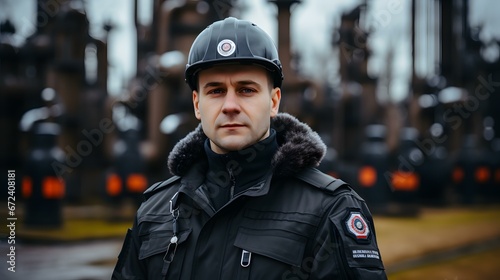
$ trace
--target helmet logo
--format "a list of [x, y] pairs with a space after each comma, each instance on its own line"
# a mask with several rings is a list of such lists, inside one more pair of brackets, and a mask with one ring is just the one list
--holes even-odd
[[231, 40], [227, 39], [223, 39], [225, 40], [220, 41], [217, 47], [217, 49], [218, 53], [222, 56], [229, 56], [235, 52], [236, 47], [235, 43]]

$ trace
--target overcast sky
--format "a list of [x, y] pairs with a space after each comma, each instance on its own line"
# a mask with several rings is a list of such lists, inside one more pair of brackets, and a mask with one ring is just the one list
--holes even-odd
[[[399, 101], [408, 94], [408, 83], [411, 72], [410, 57], [411, 53], [410, 38], [410, 10], [411, 0], [370, 0], [369, 2], [368, 20], [366, 24], [375, 29], [370, 38], [369, 45], [374, 55], [370, 58], [369, 70], [371, 75], [379, 77], [384, 75], [388, 68], [392, 68], [391, 87], [383, 90], [388, 94], [384, 97]], [[310, 78], [336, 80], [337, 61], [331, 58], [337, 56], [331, 46], [332, 28], [338, 27], [341, 14], [349, 11], [363, 1], [357, 0], [338, 0], [334, 1], [316, 0], [303, 0], [301, 4], [295, 6], [292, 11], [291, 26], [292, 49], [300, 54], [302, 60], [301, 71]], [[82, 0], [91, 24], [91, 35], [97, 38], [103, 37], [102, 25], [105, 21], [111, 20], [116, 27], [110, 35], [109, 42], [110, 81], [109, 88], [111, 94], [119, 94], [126, 80], [135, 74], [135, 33], [132, 18], [132, 10], [133, 0]], [[500, 41], [500, 18], [497, 13], [500, 9], [500, 1], [492, 0], [475, 0], [470, 2], [470, 21], [472, 25], [482, 24], [484, 27], [480, 36], [483, 41], [488, 42], [496, 38]], [[19, 34], [17, 38], [19, 42], [34, 30], [36, 0], [0, 0], [0, 20], [11, 19], [17, 27]], [[266, 0], [239, 0], [246, 9], [240, 17], [252, 21], [265, 30], [276, 40], [277, 36], [276, 8]], [[151, 12], [150, 0], [140, 0], [141, 6], [139, 12], [142, 20], [147, 21]], [[498, 48], [492, 45], [484, 50], [484, 55], [494, 59], [500, 54]], [[421, 60], [417, 66], [420, 75], [430, 71], [426, 60]], [[389, 53], [393, 55], [392, 65], [387, 65], [387, 57]], [[422, 57], [429, 57], [429, 54], [422, 54]], [[428, 0], [429, 4], [435, 0]]]

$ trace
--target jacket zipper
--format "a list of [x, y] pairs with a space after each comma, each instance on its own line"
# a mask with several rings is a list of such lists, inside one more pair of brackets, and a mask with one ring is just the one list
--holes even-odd
[[233, 199], [234, 196], [235, 182], [236, 184], [235, 180], [236, 180], [234, 176], [233, 171], [231, 168], [229, 168], [227, 169], [229, 174], [231, 183], [230, 190], [230, 198], [229, 200]]

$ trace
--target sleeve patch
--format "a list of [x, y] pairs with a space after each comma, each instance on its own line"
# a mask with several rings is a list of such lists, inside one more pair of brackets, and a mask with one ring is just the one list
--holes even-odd
[[359, 212], [350, 210], [348, 214], [344, 220], [345, 230], [346, 234], [350, 236], [359, 243], [366, 243], [370, 238], [371, 233], [370, 228], [363, 215]]
[[360, 208], [347, 208], [345, 212], [340, 212], [330, 218], [337, 229], [339, 240], [342, 244], [341, 253], [351, 268], [367, 268], [384, 269], [381, 255], [376, 242], [373, 226], [371, 223], [371, 219], [367, 218], [367, 214], [363, 213]]

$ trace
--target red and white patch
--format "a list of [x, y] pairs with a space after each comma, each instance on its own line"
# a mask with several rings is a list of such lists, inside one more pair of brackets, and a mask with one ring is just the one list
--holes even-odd
[[362, 213], [352, 212], [349, 217], [346, 221], [346, 225], [348, 232], [352, 234], [355, 238], [360, 240], [364, 240], [368, 239], [370, 232], [370, 230], [367, 223], [361, 214]]

